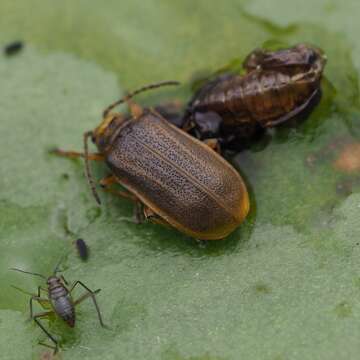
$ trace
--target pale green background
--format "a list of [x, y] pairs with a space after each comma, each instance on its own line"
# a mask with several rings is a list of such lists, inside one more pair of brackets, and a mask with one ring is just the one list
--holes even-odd
[[[28, 291], [35, 291], [39, 279], [8, 271], [13, 266], [49, 274], [61, 255], [67, 252], [65, 276], [71, 280], [81, 279], [92, 288], [103, 288], [98, 298], [106, 322], [112, 330], [100, 329], [91, 302], [79, 306], [77, 326], [73, 331], [58, 323], [45, 323], [63, 342], [62, 359], [193, 360], [257, 359], [261, 360], [358, 359], [360, 351], [360, 186], [355, 184], [352, 196], [336, 193], [336, 183], [344, 180], [358, 182], [357, 175], [346, 176], [334, 170], [332, 164], [339, 148], [320, 158], [312, 169], [305, 165], [308, 155], [318, 154], [338, 138], [350, 141], [359, 137], [359, 132], [360, 2], [354, 0], [336, 1], [253, 0], [249, 1], [137, 0], [62, 0], [0, 0], [0, 46], [19, 38], [26, 42], [25, 51], [11, 58], [0, 56], [0, 152], [1, 156], [0, 189], [0, 357], [7, 360], [36, 359], [46, 350], [36, 343], [45, 337], [34, 324], [26, 321], [28, 314], [28, 297], [9, 287], [12, 283]], [[173, 230], [150, 224], [138, 226], [132, 223], [132, 205], [102, 193], [103, 207], [98, 210], [84, 180], [82, 162], [56, 158], [46, 153], [50, 147], [59, 146], [68, 149], [81, 149], [83, 132], [97, 126], [103, 108], [126, 90], [151, 82], [172, 79], [180, 80], [185, 85], [178, 89], [166, 89], [139, 97], [141, 104], [154, 104], [176, 97], [184, 101], [190, 96], [189, 82], [196, 74], [214, 71], [235, 59], [241, 59], [258, 45], [280, 43], [291, 45], [303, 41], [310, 42], [324, 49], [328, 57], [322, 102], [308, 120], [296, 129], [277, 130], [267, 148], [261, 143], [235, 157], [235, 162], [251, 190], [252, 210], [248, 220], [226, 241], [210, 243], [205, 248]], [[71, 241], [82, 236], [92, 248], [90, 260], [83, 264], [76, 255]], [[107, 173], [105, 167], [96, 164], [92, 167], [97, 178]]]

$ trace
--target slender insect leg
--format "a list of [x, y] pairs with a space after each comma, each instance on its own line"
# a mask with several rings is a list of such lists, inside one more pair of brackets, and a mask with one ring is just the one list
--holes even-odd
[[[92, 295], [88, 292], [86, 293], [81, 296], [76, 300], [74, 302], [74, 306], [78, 305], [80, 303], [85, 300]], [[102, 289], [98, 289], [94, 291], [93, 290], [93, 294], [98, 294], [101, 290]]]
[[47, 293], [47, 290], [40, 286], [38, 286], [38, 295], [40, 298], [40, 291], [43, 291]]
[[41, 295], [41, 291], [45, 292], [47, 296], [48, 294], [48, 293], [47, 289], [44, 288], [40, 286], [38, 286], [38, 290], [37, 295], [40, 299]]
[[101, 180], [100, 180], [100, 184], [104, 190], [105, 191], [117, 196], [128, 199], [135, 202], [134, 212], [135, 220], [136, 223], [139, 224], [143, 223], [145, 219], [143, 213], [142, 204], [135, 195], [131, 194], [130, 192], [126, 191], [116, 190], [109, 187], [113, 184], [119, 183], [115, 176], [111, 175], [109, 175]]
[[23, 293], [31, 296], [35, 296], [40, 297], [40, 291], [42, 291], [46, 292], [47, 295], [47, 290], [43, 288], [40, 286], [38, 286], [38, 292], [36, 294], [28, 292], [27, 291], [20, 288], [14, 285], [12, 285], [10, 286], [17, 290]]
[[102, 327], [106, 327], [104, 323], [103, 322], [100, 310], [96, 300], [95, 294], [101, 290], [98, 290], [95, 292], [91, 290], [85, 285], [80, 281], [78, 279], [72, 286], [69, 292], [71, 293], [78, 284], [84, 288], [89, 294], [89, 295], [92, 299], [93, 302], [96, 309], [99, 320], [100, 323]]
[[114, 175], [109, 175], [104, 178], [100, 180], [100, 185], [103, 189], [105, 191], [114, 195], [124, 198], [128, 199], [135, 202], [134, 212], [135, 218], [135, 223], [140, 224], [144, 222], [144, 218], [142, 208], [142, 204], [135, 195], [127, 191], [117, 190], [109, 187], [113, 184], [119, 183], [118, 182], [118, 181]]
[[66, 285], [69, 285], [69, 283], [62, 274], [61, 276], [60, 274], [60, 277]]
[[29, 303], [30, 313], [30, 319], [34, 318], [33, 317], [33, 300], [35, 300], [39, 302], [45, 302], [49, 303], [49, 300], [46, 298], [42, 298], [39, 296], [33, 296], [35, 295], [31, 296]]
[[143, 208], [143, 213], [146, 219], [152, 222], [152, 223], [159, 224], [169, 227], [169, 223], [168, 223], [157, 214], [151, 209], [149, 207], [145, 206]]
[[142, 203], [140, 201], [136, 201], [134, 207], [134, 212], [135, 222], [138, 224], [142, 224], [145, 220], [145, 216], [143, 207], [144, 207]]
[[99, 161], [104, 161], [104, 157], [102, 154], [96, 153], [91, 153], [86, 156], [85, 154], [81, 152], [71, 151], [66, 151], [59, 149], [53, 149], [55, 150], [51, 150], [50, 153], [60, 156], [64, 157], [73, 158], [87, 158], [88, 160]]
[[121, 197], [129, 199], [133, 201], [137, 201], [137, 197], [134, 195], [126, 191], [117, 190], [110, 188], [110, 184], [111, 185], [115, 183], [119, 183], [115, 176], [111, 175], [110, 175], [100, 180], [100, 185], [104, 190], [105, 191]]
[[[55, 348], [52, 347], [50, 348], [53, 348], [55, 353], [58, 351], [58, 343], [55, 339], [45, 328], [41, 323], [38, 318], [42, 318], [47, 316], [54, 312], [52, 311], [47, 311], [45, 312], [39, 313], [35, 315], [34, 315], [33, 319], [35, 322], [43, 331], [55, 345]], [[51, 346], [41, 343], [40, 344], [50, 347]]]
[[138, 199], [133, 195], [124, 191], [112, 189], [113, 188], [104, 187], [104, 191], [105, 191], [117, 196], [135, 201]]
[[[51, 356], [56, 354], [55, 349], [56, 351], [56, 347], [53, 346], [41, 341], [39, 341], [38, 344], [51, 349], [54, 350], [54, 351]], [[48, 358], [51, 359], [53, 359], [53, 357]], [[44, 360], [46, 359], [45, 357]], [[43, 359], [42, 357], [41, 359]]]
[[116, 184], [117, 182], [117, 180], [115, 176], [111, 174], [108, 175], [104, 177], [104, 178], [100, 180], [100, 186], [104, 187], [105, 188], [113, 184]]

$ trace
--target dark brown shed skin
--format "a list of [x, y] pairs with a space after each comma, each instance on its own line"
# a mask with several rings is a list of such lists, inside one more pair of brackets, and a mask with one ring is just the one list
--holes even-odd
[[197, 112], [214, 112], [222, 117], [224, 126], [252, 126], [271, 127], [286, 121], [304, 109], [319, 91], [321, 78], [326, 59], [320, 50], [306, 45], [300, 44], [293, 48], [274, 52], [269, 52], [257, 50], [249, 55], [243, 64], [248, 73], [243, 76], [230, 74], [220, 76], [207, 83], [199, 90], [190, 103], [187, 116], [191, 116]]
[[114, 119], [112, 123], [117, 123], [116, 129], [108, 132], [113, 134], [107, 138], [102, 137], [102, 144], [97, 143], [99, 151], [103, 153], [107, 164], [120, 183], [124, 186], [165, 221], [179, 230], [195, 238], [208, 240], [224, 238], [236, 228], [245, 218], [249, 210], [249, 199], [245, 184], [236, 170], [220, 156], [204, 144], [172, 125], [156, 113], [145, 109], [143, 114], [137, 119]]
[[299, 44], [291, 48], [282, 49], [275, 51], [270, 51], [262, 49], [256, 49], [247, 56], [242, 66], [249, 72], [258, 68], [267, 69], [290, 72], [293, 74], [309, 71], [311, 68], [315, 70], [316, 67], [320, 67], [319, 70], [324, 66], [324, 62], [326, 58], [320, 49], [306, 44]]
[[232, 76], [225, 79], [223, 78], [213, 85], [212, 89], [200, 96], [194, 104], [194, 111], [203, 112], [213, 111], [220, 115], [227, 126], [250, 123], [258, 123], [263, 127], [267, 127], [275, 125], [277, 120], [304, 103], [314, 92], [318, 90], [318, 83], [296, 82], [290, 75], [279, 72], [258, 70], [260, 71], [254, 71], [244, 76]]

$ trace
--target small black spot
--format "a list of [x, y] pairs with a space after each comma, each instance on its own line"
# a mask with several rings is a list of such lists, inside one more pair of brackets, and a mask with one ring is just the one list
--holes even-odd
[[10, 43], [4, 47], [4, 52], [6, 56], [12, 56], [16, 54], [22, 50], [24, 46], [24, 43], [21, 41], [15, 41], [11, 43]]
[[78, 251], [79, 256], [82, 260], [86, 261], [88, 259], [89, 255], [89, 249], [84, 240], [80, 238], [75, 241], [75, 244]]

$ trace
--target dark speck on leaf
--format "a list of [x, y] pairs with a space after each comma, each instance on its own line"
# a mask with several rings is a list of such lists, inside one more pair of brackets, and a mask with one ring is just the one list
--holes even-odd
[[335, 307], [335, 312], [338, 317], [341, 318], [345, 318], [351, 316], [352, 312], [352, 309], [350, 305], [345, 301], [344, 301], [340, 303]]
[[5, 55], [10, 56], [14, 55], [21, 51], [23, 49], [24, 45], [25, 44], [21, 41], [15, 41], [5, 46], [4, 51]]
[[267, 285], [263, 283], [259, 283], [255, 285], [255, 291], [259, 294], [269, 294], [271, 292], [271, 288]]
[[80, 258], [85, 261], [88, 259], [89, 255], [89, 249], [88, 247], [83, 239], [80, 238], [75, 241], [75, 244]]

